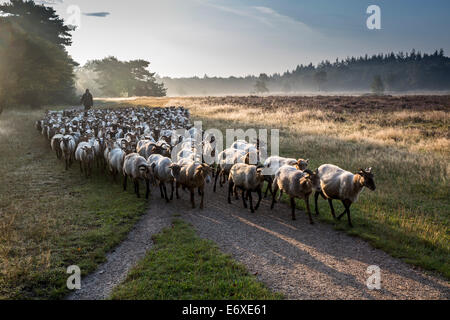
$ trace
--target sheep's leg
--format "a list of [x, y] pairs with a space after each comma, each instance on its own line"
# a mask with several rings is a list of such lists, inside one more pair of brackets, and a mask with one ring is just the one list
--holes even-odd
[[310, 224], [314, 224], [314, 222], [312, 218], [311, 213], [309, 201], [309, 195], [305, 197], [305, 202], [307, 210], [307, 211], [309, 218]]
[[202, 193], [200, 188], [198, 188], [198, 194], [201, 195]]
[[280, 195], [279, 193], [278, 201], [281, 201], [283, 194], [283, 190], [280, 190]]
[[[248, 207], [246, 202], [245, 191], [246, 190], [242, 190], [242, 196], [244, 208], [247, 208]], [[237, 191], [236, 192], [237, 194]]]
[[147, 179], [145, 180], [146, 184], [146, 199], [149, 199], [150, 189], [150, 181]]
[[260, 188], [256, 190], [258, 197], [258, 201], [255, 207], [255, 211], [258, 210], [259, 207], [262, 199], [262, 192], [261, 188]]
[[338, 220], [339, 219], [346, 213], [347, 213], [348, 223], [350, 227], [353, 227], [351, 220], [350, 211], [350, 207], [352, 203], [348, 200], [343, 200], [345, 201], [342, 201], [345, 207], [345, 210], [343, 214], [339, 216]]
[[[328, 199], [328, 201], [331, 211], [331, 213], [334, 219], [336, 220], [336, 217], [334, 208], [332, 203], [332, 199]], [[317, 209], [317, 204], [316, 207]]]
[[344, 200], [342, 200], [342, 204], [343, 204], [345, 208], [343, 212], [337, 217], [338, 220], [342, 220], [341, 219], [347, 212], [347, 208], [346, 204]]
[[170, 200], [173, 200], [174, 192], [174, 182], [172, 182], [171, 185], [171, 195]]
[[291, 197], [290, 200], [291, 204], [292, 216], [292, 220], [296, 220], [295, 212], [296, 206], [295, 198], [293, 197]]
[[271, 178], [268, 178], [267, 181], [267, 187], [265, 191], [264, 198], [267, 198], [268, 193], [269, 189], [272, 195], [273, 192], [272, 189], [271, 185], [272, 187], [273, 182]]
[[233, 191], [234, 193], [236, 201], [237, 200], [239, 200], [239, 196], [238, 191], [236, 186], [235, 185]]
[[200, 188], [199, 187], [199, 191], [201, 195], [201, 198], [200, 209], [203, 209], [204, 207], [204, 190]]
[[142, 197], [140, 195], [139, 184], [139, 180], [136, 180], [135, 182], [136, 194], [138, 198]]
[[192, 208], [195, 208], [195, 190], [194, 188], [190, 188], [190, 196], [191, 200]]
[[80, 170], [80, 174], [83, 174], [82, 163], [80, 160], [79, 164]]
[[278, 184], [275, 184], [273, 187], [272, 200], [271, 209], [272, 211], [276, 202], [276, 196], [278, 189]]
[[255, 210], [253, 206], [253, 202], [252, 195], [251, 191], [247, 191], [247, 195], [249, 199], [250, 203], [250, 207], [252, 214], [253, 212], [254, 214]]
[[163, 190], [162, 182], [160, 182], [159, 185], [161, 198], [164, 199], [164, 195]]
[[216, 192], [216, 188], [218, 177], [219, 179], [219, 175], [218, 173], [215, 177], [214, 187], [213, 188], [213, 192]]
[[229, 182], [228, 195], [228, 203], [231, 204], [231, 194], [233, 189], [234, 183], [231, 179]]
[[176, 186], [176, 198], [179, 199], [180, 199], [179, 192], [179, 187], [180, 185], [177, 181]]
[[127, 187], [127, 174], [124, 174], [123, 186], [123, 190], [126, 191]]
[[163, 185], [163, 189], [166, 202], [169, 203], [169, 197], [168, 199], [167, 189], [165, 183], [161, 184]]

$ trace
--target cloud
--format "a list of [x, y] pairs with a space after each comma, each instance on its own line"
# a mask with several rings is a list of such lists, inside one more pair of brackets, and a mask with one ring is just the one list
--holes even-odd
[[301, 27], [305, 31], [312, 31], [311, 27], [300, 21], [288, 16], [279, 13], [273, 9], [269, 7], [261, 6], [241, 6], [235, 7], [222, 5], [211, 2], [207, 0], [198, 0], [201, 4], [207, 5], [221, 11], [233, 14], [239, 16], [252, 19], [257, 21], [262, 24], [274, 28], [278, 27], [282, 25], [289, 25], [297, 27]]
[[108, 12], [94, 12], [90, 13], [84, 13], [82, 14], [86, 16], [99, 17], [106, 17], [111, 14]]

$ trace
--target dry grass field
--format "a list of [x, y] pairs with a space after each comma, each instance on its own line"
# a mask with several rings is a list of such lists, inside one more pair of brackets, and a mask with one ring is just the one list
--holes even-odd
[[[450, 279], [449, 231], [450, 213], [450, 185], [448, 179], [450, 168], [450, 96], [429, 96], [381, 97], [367, 96], [257, 97], [248, 97], [230, 97], [180, 98], [168, 99], [166, 105], [182, 105], [189, 108], [194, 120], [203, 120], [203, 129], [216, 128], [223, 130], [230, 128], [266, 128], [280, 129], [280, 152], [282, 156], [309, 158], [313, 169], [325, 163], [332, 163], [355, 172], [361, 167], [373, 166], [377, 188], [375, 192], [365, 191], [351, 210], [355, 228], [349, 229], [344, 221], [337, 224], [336, 228], [344, 230], [350, 234], [364, 238], [376, 247], [381, 248], [396, 257], [429, 270], [438, 271]], [[160, 104], [162, 99], [140, 98], [135, 100], [115, 102], [121, 104], [140, 106], [151, 106]], [[319, 202], [322, 220], [333, 223], [327, 202], [323, 200]], [[342, 210], [338, 203], [337, 212]]]

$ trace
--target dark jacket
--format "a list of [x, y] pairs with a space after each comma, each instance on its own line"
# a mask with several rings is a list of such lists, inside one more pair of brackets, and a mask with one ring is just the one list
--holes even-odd
[[93, 97], [91, 93], [89, 93], [91, 92], [83, 94], [83, 95], [81, 99], [81, 103], [83, 104], [86, 109], [88, 109], [93, 106]]

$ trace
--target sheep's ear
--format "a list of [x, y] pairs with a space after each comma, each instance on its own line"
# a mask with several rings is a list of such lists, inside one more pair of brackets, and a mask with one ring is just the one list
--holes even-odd
[[372, 167], [369, 167], [367, 170], [368, 173], [372, 173]]
[[255, 171], [259, 174], [262, 174], [263, 170], [263, 168], [259, 168]]
[[309, 159], [306, 159], [305, 162], [307, 164], [309, 164]]

